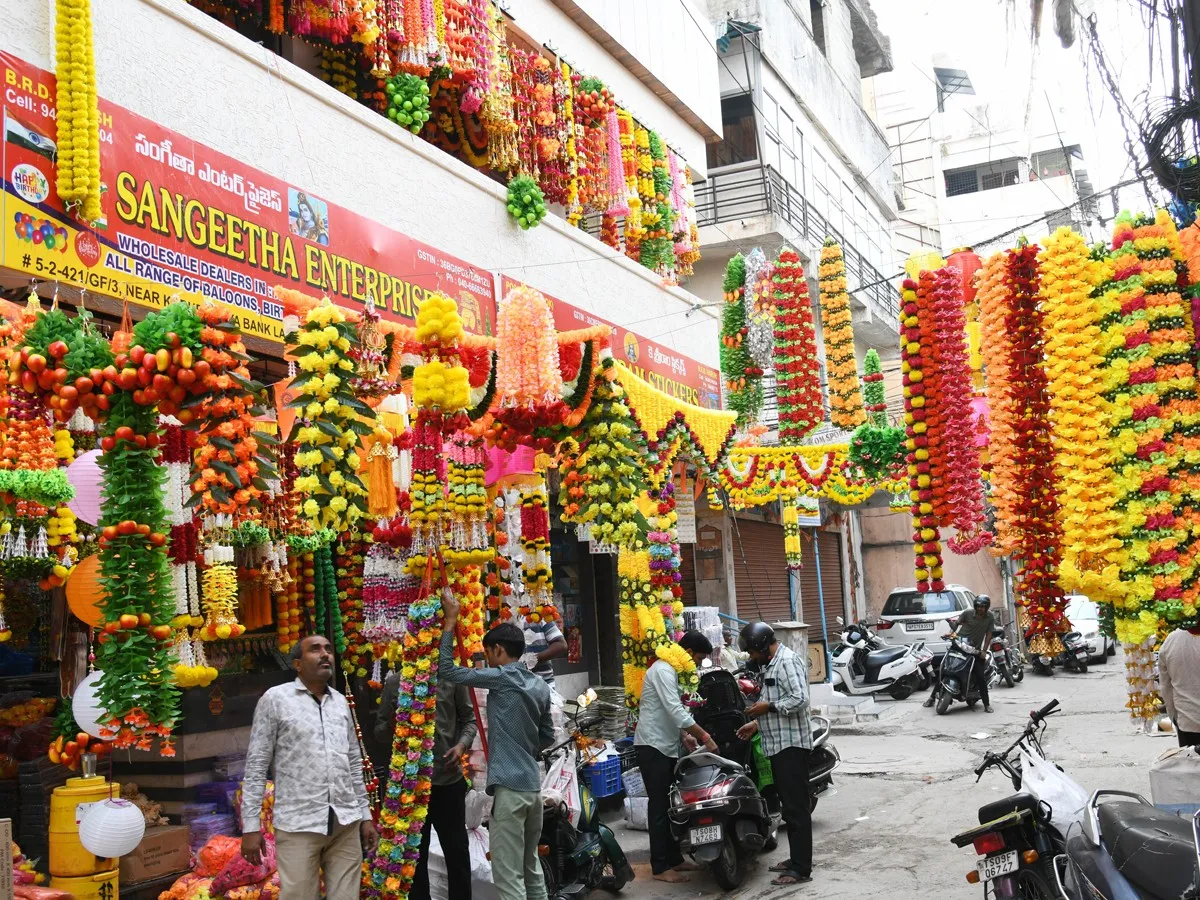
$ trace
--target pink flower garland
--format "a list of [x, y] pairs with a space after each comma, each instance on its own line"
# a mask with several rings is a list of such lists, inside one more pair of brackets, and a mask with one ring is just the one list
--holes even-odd
[[607, 150], [608, 192], [612, 202], [606, 214], [611, 217], [625, 217], [631, 213], [627, 200], [627, 194], [620, 140], [620, 126], [615, 105], [608, 112], [606, 129], [607, 135]]
[[941, 381], [941, 402], [940, 419], [944, 436], [955, 436], [945, 441], [945, 482], [951, 509], [952, 525], [959, 533], [947, 543], [956, 554], [969, 555], [991, 544], [993, 535], [984, 528], [985, 520], [979, 455], [973, 439], [974, 423], [970, 407], [971, 381], [964, 338], [966, 322], [959, 269], [946, 267], [935, 271], [931, 310], [936, 339], [933, 350]]
[[471, 29], [474, 35], [473, 51], [474, 63], [474, 74], [470, 84], [463, 93], [460, 103], [461, 110], [469, 114], [477, 112], [482, 106], [483, 99], [491, 89], [490, 79], [491, 63], [493, 52], [493, 37], [490, 25], [490, 0], [471, 0], [469, 7], [471, 22]]
[[540, 292], [523, 285], [512, 289], [502, 303], [497, 316], [497, 362], [496, 389], [500, 406], [530, 407], [549, 406], [562, 400], [562, 382], [559, 370], [558, 348], [553, 318], [548, 301]]

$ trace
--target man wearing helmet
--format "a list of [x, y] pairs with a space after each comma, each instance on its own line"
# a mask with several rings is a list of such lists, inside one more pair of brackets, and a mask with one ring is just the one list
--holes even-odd
[[759, 622], [746, 625], [741, 632], [739, 643], [742, 650], [764, 669], [761, 699], [746, 709], [746, 714], [754, 720], [738, 730], [738, 737], [748, 741], [756, 732], [761, 735], [763, 752], [768, 756], [788, 832], [790, 855], [789, 859], [769, 867], [777, 876], [772, 883], [781, 886], [796, 885], [811, 881], [812, 857], [812, 834], [809, 789], [809, 758], [812, 747], [812, 732], [809, 714], [809, 697], [806, 661], [789, 648], [779, 643], [770, 625]]
[[[990, 610], [991, 601], [989, 595], [981, 594], [976, 597], [972, 609], [964, 612], [959, 618], [955, 633], [976, 649], [981, 658], [998, 629], [995, 616]], [[983, 703], [985, 712], [992, 713], [987, 681], [987, 667], [978, 663], [971, 671]], [[934, 706], [940, 687], [940, 679], [935, 679], [934, 687], [929, 698], [925, 701], [924, 707]], [[947, 639], [953, 636], [949, 634], [942, 636]]]

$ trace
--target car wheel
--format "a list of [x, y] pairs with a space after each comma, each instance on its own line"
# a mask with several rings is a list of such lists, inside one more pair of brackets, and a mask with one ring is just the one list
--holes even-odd
[[1088, 663], [1095, 665], [1103, 664], [1107, 663], [1108, 659], [1107, 653], [1104, 653], [1090, 658]]

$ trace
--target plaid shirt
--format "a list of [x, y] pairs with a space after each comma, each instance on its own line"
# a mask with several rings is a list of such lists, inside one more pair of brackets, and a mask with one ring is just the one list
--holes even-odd
[[812, 748], [812, 737], [808, 706], [809, 697], [806, 661], [782, 643], [765, 669], [761, 699], [774, 705], [774, 710], [758, 717], [763, 751], [769, 758], [790, 747]]

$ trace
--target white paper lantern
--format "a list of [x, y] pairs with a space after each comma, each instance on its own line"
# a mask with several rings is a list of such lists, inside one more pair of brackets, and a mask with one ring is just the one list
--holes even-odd
[[110, 741], [115, 738], [115, 734], [101, 735], [101, 722], [109, 718], [96, 693], [98, 683], [102, 675], [100, 671], [90, 673], [77, 687], [72, 697], [72, 712], [77, 723], [82, 730], [94, 738]]
[[79, 826], [79, 836], [81, 844], [89, 852], [100, 858], [117, 858], [132, 852], [140, 844], [145, 832], [145, 818], [140, 809], [129, 801], [108, 799], [92, 805], [86, 812]]

